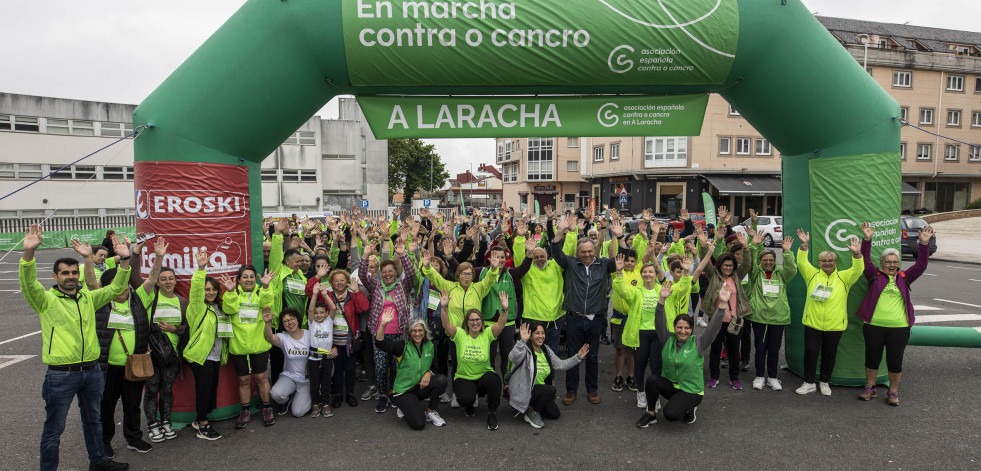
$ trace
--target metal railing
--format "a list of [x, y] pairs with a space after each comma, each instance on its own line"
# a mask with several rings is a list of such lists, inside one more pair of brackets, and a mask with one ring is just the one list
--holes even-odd
[[54, 216], [46, 219], [42, 217], [8, 218], [0, 218], [0, 233], [22, 232], [32, 224], [42, 224], [45, 231], [98, 230], [108, 228], [135, 226], [135, 216], [117, 215], [119, 216]]

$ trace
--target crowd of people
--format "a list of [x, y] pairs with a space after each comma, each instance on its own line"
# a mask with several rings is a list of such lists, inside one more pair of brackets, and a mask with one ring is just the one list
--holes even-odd
[[[629, 234], [622, 220], [554, 213], [548, 206], [542, 216], [505, 210], [498, 216], [421, 211], [417, 216], [368, 217], [356, 209], [323, 221], [289, 218], [267, 221], [262, 270], [244, 264], [234, 276], [209, 274], [209, 254], [199, 249], [187, 299], [178, 294], [175, 272], [161, 263], [169, 248], [164, 237], [129, 239], [111, 233], [99, 247], [73, 241], [72, 246], [85, 261], [63, 257], [53, 264], [54, 287], [47, 289], [38, 281], [35, 253], [44, 235], [36, 224], [26, 230], [20, 270], [21, 290], [30, 307], [40, 315], [46, 373], [42, 393], [47, 410], [41, 441], [41, 469], [57, 469], [59, 439], [73, 398], [77, 396], [91, 469], [127, 469], [114, 460], [115, 410], [121, 400], [125, 446], [140, 453], [178, 435], [172, 424], [173, 386], [184, 362], [193, 374], [196, 421], [191, 424], [198, 438], [215, 441], [223, 436], [207, 418], [217, 407], [219, 368], [229, 363], [237, 376], [240, 410], [235, 429], [248, 427], [257, 409], [264, 426], [274, 426], [279, 415], [333, 417], [338, 409], [373, 401], [376, 414], [391, 409], [414, 430], [448, 424], [437, 410], [444, 403], [472, 418], [485, 400], [488, 430], [497, 430], [502, 396], [506, 414], [539, 429], [562, 415], [556, 400], [571, 406], [580, 394], [580, 375], [589, 404], [601, 403], [598, 355], [609, 330], [615, 369], [612, 391], [633, 390], [643, 413], [635, 425], [645, 429], [658, 420], [694, 422], [706, 388], [718, 387], [722, 365], [727, 362], [729, 386], [741, 390], [740, 373], [755, 367], [752, 389], [782, 390], [777, 368], [785, 327], [792, 322], [786, 287], [799, 274], [807, 290], [804, 312], [804, 381], [795, 392], [828, 394], [839, 340], [847, 324], [847, 292], [864, 273], [870, 288], [856, 316], [864, 323], [867, 383], [859, 399], [874, 399], [879, 365], [885, 350], [889, 381], [887, 404], [898, 405], [903, 353], [915, 318], [909, 287], [926, 269], [932, 228], [922, 229], [916, 263], [903, 272], [898, 251], [883, 250], [877, 265], [870, 259], [875, 228], [866, 223], [849, 247], [852, 260], [839, 264], [837, 252], [825, 250], [809, 262], [809, 234], [799, 230], [796, 257], [793, 237], [783, 237], [781, 265], [774, 250], [765, 248], [753, 222], [745, 231], [733, 231], [728, 210], [720, 206], [718, 222], [697, 228], [683, 210], [684, 230], [672, 235], [648, 210]], [[152, 252], [154, 261], [146, 279], [130, 268], [131, 258]], [[565, 371], [564, 389], [554, 381], [556, 371]], [[360, 397], [354, 392], [357, 382], [369, 383]], [[147, 357], [152, 361], [152, 373], [145, 373]]]

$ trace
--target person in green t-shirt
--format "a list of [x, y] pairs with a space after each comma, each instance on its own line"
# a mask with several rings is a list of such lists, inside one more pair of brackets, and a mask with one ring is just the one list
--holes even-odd
[[502, 381], [490, 364], [491, 342], [499, 336], [506, 326], [509, 309], [508, 295], [503, 291], [499, 294], [501, 313], [496, 323], [486, 329], [481, 310], [471, 309], [466, 312], [462, 325], [458, 327], [450, 322], [449, 312], [450, 292], [444, 289], [441, 296], [441, 318], [447, 335], [455, 343], [457, 368], [453, 384], [453, 389], [459, 403], [465, 405], [465, 413], [469, 418], [475, 415], [475, 404], [479, 395], [487, 395], [488, 417], [487, 422], [489, 430], [496, 430], [498, 426], [496, 412], [500, 402]]
[[509, 359], [513, 366], [510, 378], [510, 405], [517, 411], [524, 414], [524, 420], [534, 428], [544, 428], [543, 418], [554, 420], [559, 418], [561, 413], [555, 401], [556, 389], [552, 383], [555, 371], [566, 370], [580, 363], [588, 355], [589, 344], [585, 342], [576, 355], [564, 360], [560, 359], [545, 343], [546, 333], [546, 324], [538, 321], [523, 322], [520, 327], [520, 339], [509, 354]]

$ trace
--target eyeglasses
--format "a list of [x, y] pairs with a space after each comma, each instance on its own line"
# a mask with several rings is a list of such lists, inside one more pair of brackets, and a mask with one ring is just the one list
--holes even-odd
[[483, 322], [483, 320], [478, 318], [474, 318], [476, 319], [469, 319], [468, 322], [475, 323], [479, 323]]
[[821, 263], [836, 263], [836, 259], [822, 259], [818, 261]]
[[884, 261], [883, 260], [882, 265], [898, 265], [901, 263], [898, 261]]
[[459, 274], [462, 278], [463, 276], [472, 277], [473, 275], [473, 273], [471, 272], [464, 272]]

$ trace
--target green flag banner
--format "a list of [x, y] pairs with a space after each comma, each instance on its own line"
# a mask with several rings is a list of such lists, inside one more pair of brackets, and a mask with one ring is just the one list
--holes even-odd
[[655, 2], [616, 0], [545, 2], [534, 0], [492, 1], [389, 1], [347, 0], [342, 2], [344, 47], [353, 86], [511, 86], [517, 83], [532, 85], [664, 85], [721, 84], [729, 73], [738, 44], [739, 14], [736, 0], [662, 0]]
[[706, 192], [702, 192], [703, 206], [704, 213], [706, 224], [716, 224], [716, 214], [714, 202], [711, 196]]
[[376, 138], [440, 138], [602, 136], [699, 136], [708, 99], [708, 94], [656, 96], [532, 97], [391, 97], [373, 96], [359, 97], [359, 103]]

